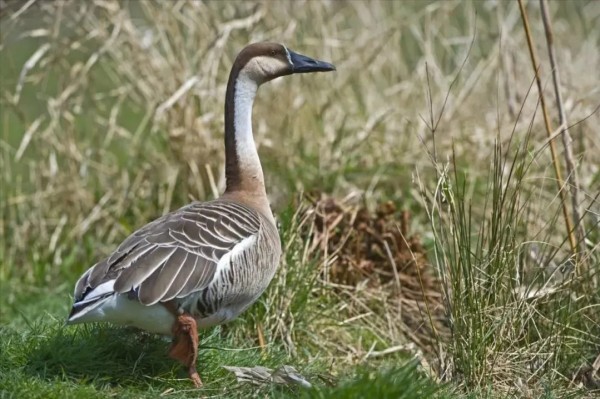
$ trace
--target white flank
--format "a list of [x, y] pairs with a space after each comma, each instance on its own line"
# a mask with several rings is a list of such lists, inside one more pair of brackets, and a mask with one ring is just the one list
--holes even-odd
[[69, 319], [69, 324], [74, 324], [92, 322], [108, 322], [119, 325], [138, 327], [149, 332], [167, 335], [171, 335], [171, 328], [175, 319], [173, 315], [161, 304], [157, 304], [150, 306], [146, 306], [135, 300], [129, 299], [126, 294], [114, 294], [98, 302]]
[[223, 273], [229, 270], [231, 266], [231, 258], [241, 253], [251, 247], [255, 245], [257, 239], [257, 235], [255, 234], [245, 238], [233, 247], [231, 251], [228, 252], [219, 259], [213, 280], [211, 282], [212, 285], [222, 277]]
[[[90, 292], [80, 301], [75, 305], [82, 305], [86, 303], [97, 301], [96, 303], [91, 304], [72, 316], [68, 321], [69, 324], [74, 324], [90, 322], [109, 322], [120, 325], [133, 326], [150, 332], [168, 335], [171, 333], [171, 326], [174, 321], [174, 317], [163, 305], [159, 304], [148, 306], [143, 305], [136, 300], [129, 299], [127, 294], [117, 294], [113, 292], [114, 279], [101, 284]], [[103, 299], [97, 300], [111, 291], [113, 294]]]

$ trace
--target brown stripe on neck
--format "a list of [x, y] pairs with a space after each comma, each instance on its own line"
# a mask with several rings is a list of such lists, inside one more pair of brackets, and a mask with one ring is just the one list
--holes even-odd
[[240, 72], [244, 67], [256, 54], [250, 49], [244, 49], [237, 57], [233, 65], [230, 73], [226, 91], [225, 104], [225, 163], [226, 192], [241, 191], [251, 190], [253, 188], [247, 186], [250, 184], [245, 184], [242, 171], [240, 165], [236, 142], [235, 115], [235, 105], [236, 85]]
[[226, 191], [233, 191], [237, 189], [240, 183], [240, 168], [236, 145], [235, 130], [234, 122], [235, 118], [234, 112], [235, 84], [241, 68], [237, 67], [235, 62], [229, 77], [226, 91], [225, 104], [225, 167], [226, 185]]

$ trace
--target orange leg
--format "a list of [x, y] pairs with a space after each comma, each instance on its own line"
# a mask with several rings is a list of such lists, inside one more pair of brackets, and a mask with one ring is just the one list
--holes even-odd
[[177, 318], [172, 327], [173, 338], [173, 342], [169, 351], [169, 356], [180, 362], [187, 367], [190, 378], [197, 388], [202, 387], [202, 382], [195, 366], [198, 354], [198, 340], [197, 325], [195, 320], [192, 316], [185, 314], [180, 314]]

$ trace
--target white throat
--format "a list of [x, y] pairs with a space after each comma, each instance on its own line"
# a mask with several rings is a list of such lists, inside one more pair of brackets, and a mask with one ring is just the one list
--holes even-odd
[[264, 180], [261, 166], [253, 136], [252, 125], [252, 109], [255, 96], [259, 85], [245, 73], [241, 72], [238, 77], [235, 84], [234, 111], [234, 121], [236, 150], [238, 158], [240, 173], [245, 177], [256, 181], [264, 186]]

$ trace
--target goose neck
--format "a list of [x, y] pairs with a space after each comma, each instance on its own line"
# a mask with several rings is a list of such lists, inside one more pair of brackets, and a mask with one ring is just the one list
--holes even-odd
[[252, 109], [258, 86], [254, 80], [242, 71], [233, 70], [227, 88], [225, 107], [225, 136], [226, 158], [226, 192], [235, 192], [239, 191], [266, 196], [262, 169], [253, 136], [252, 125]]

